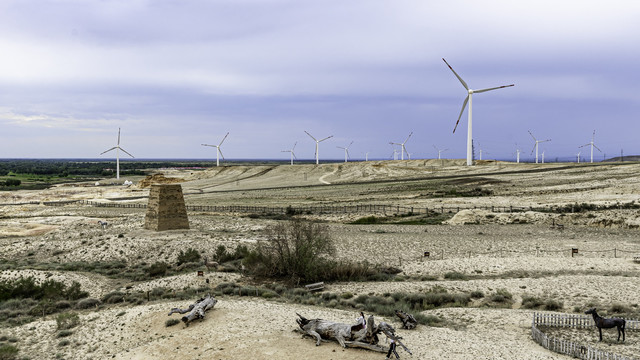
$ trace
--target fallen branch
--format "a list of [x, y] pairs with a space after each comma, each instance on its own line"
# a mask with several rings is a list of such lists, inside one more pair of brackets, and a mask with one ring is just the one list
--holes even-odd
[[186, 324], [196, 319], [203, 319], [205, 315], [205, 312], [213, 308], [218, 301], [209, 294], [204, 298], [200, 299], [186, 309], [174, 308], [169, 312], [169, 316], [174, 313], [178, 313], [183, 314], [188, 313], [186, 316], [182, 317], [182, 321]]

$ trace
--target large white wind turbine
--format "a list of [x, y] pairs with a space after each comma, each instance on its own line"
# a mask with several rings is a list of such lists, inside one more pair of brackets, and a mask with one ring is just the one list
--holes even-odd
[[305, 130], [304, 132], [309, 136], [316, 142], [315, 149], [316, 164], [319, 164], [319, 143], [333, 137], [333, 135], [327, 137], [320, 140], [318, 140]]
[[442, 159], [441, 158], [441, 153], [450, 149], [441, 149], [437, 148], [434, 144], [433, 146], [435, 148], [438, 153], [438, 160]]
[[348, 148], [353, 144], [353, 140], [347, 147], [343, 147], [337, 146], [337, 148], [343, 149], [345, 152], [345, 163], [348, 162], [349, 153], [348, 152]]
[[116, 154], [117, 174], [117, 179], [120, 179], [119, 168], [119, 153], [120, 149], [122, 151], [133, 158], [135, 157], [129, 153], [122, 148], [120, 146], [120, 127], [118, 131], [118, 136], [117, 145], [105, 151], [100, 154], [101, 155], [115, 149], [116, 150]]
[[404, 160], [404, 153], [408, 153], [405, 146], [406, 143], [412, 135], [412, 131], [407, 138], [403, 143], [396, 143], [390, 142], [390, 144], [395, 145], [400, 145], [401, 147], [401, 160]]
[[461, 83], [464, 87], [467, 90], [468, 94], [463, 103], [463, 105], [457, 121], [453, 131], [454, 134], [455, 131], [466, 106], [468, 101], [469, 105], [468, 114], [468, 123], [467, 146], [467, 166], [471, 166], [473, 154], [472, 153], [472, 94], [476, 93], [480, 93], [503, 88], [514, 86], [514, 84], [507, 85], [491, 88], [476, 90], [470, 89], [466, 83], [453, 69], [446, 61], [443, 57], [443, 60], [451, 70]]
[[541, 140], [537, 140], [529, 130], [528, 131], [529, 133], [534, 140], [535, 142], [534, 148], [533, 148], [531, 153], [533, 153], [535, 150], [536, 158], [535, 156], [536, 162], [537, 164], [538, 162], [538, 144], [541, 143], [551, 141], [551, 139]]
[[229, 132], [227, 132], [227, 133], [219, 144], [218, 145], [200, 144], [203, 146], [207, 146], [216, 148], [216, 166], [219, 166], [219, 157], [222, 156], [223, 160], [225, 159], [223, 154], [222, 153], [220, 148], [222, 144], [229, 134]]
[[291, 165], [293, 165], [294, 158], [298, 159], [297, 158], [295, 155], [294, 151], [295, 147], [297, 144], [297, 142], [296, 142], [291, 150], [284, 150], [280, 152], [290, 152], [291, 154]]
[[592, 139], [590, 143], [584, 145], [579, 147], [580, 148], [587, 146], [591, 146], [590, 162], [593, 163], [593, 152], [594, 146], [598, 151], [602, 152], [596, 145], [595, 147], [594, 141], [595, 133], [595, 129], [592, 136]]

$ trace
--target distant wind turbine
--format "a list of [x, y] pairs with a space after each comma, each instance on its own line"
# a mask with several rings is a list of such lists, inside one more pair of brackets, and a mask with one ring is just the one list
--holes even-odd
[[120, 146], [120, 129], [119, 127], [118, 134], [117, 145], [101, 153], [100, 155], [104, 154], [115, 149], [116, 150], [116, 154], [117, 174], [117, 179], [120, 179], [120, 175], [119, 168], [120, 170], [119, 163], [120, 163], [119, 158], [119, 153], [120, 149], [122, 151], [133, 158], [135, 157], [129, 153], [122, 148]]
[[369, 152], [366, 152], [365, 155], [365, 161], [368, 161], [368, 156]]
[[529, 130], [528, 131], [529, 133], [533, 139], [534, 139], [535, 143], [534, 147], [531, 153], [533, 153], [535, 150], [536, 158], [535, 156], [536, 162], [537, 164], [538, 162], [538, 144], [541, 143], [551, 141], [551, 139], [541, 140], [537, 140]]
[[294, 158], [298, 159], [297, 158], [295, 155], [294, 151], [295, 147], [297, 144], [297, 142], [295, 142], [293, 148], [289, 150], [284, 150], [280, 152], [287, 152], [291, 153], [291, 165], [293, 165]]
[[541, 155], [541, 160], [543, 161], [541, 161], [544, 165], [545, 161], [545, 151], [544, 149]]
[[438, 153], [438, 160], [442, 159], [441, 158], [441, 153], [450, 149], [441, 149], [437, 148], [434, 144], [433, 146], [435, 148]]
[[304, 132], [314, 140], [316, 144], [315, 145], [315, 150], [316, 164], [319, 164], [319, 143], [333, 137], [333, 135], [327, 137], [320, 140], [318, 140], [305, 130]]
[[405, 146], [406, 143], [412, 135], [412, 131], [407, 138], [403, 143], [396, 143], [390, 142], [390, 144], [395, 145], [400, 145], [401, 147], [401, 160], [404, 160], [404, 153], [408, 153]]
[[595, 147], [594, 140], [595, 135], [595, 131], [594, 129], [591, 142], [582, 146], [578, 147], [581, 148], [586, 146], [590, 146], [591, 147], [590, 152], [590, 162], [593, 163], [593, 152], [594, 146], [598, 151], [602, 152], [596, 145]]
[[227, 133], [219, 144], [217, 145], [201, 144], [202, 146], [206, 146], [213, 147], [217, 149], [216, 154], [216, 166], [219, 166], [219, 157], [222, 156], [223, 160], [225, 159], [224, 156], [221, 151], [221, 148], [220, 148], [222, 144], [229, 134], [229, 132], [227, 132]]
[[520, 161], [520, 153], [521, 151], [518, 147], [517, 142], [516, 145], [516, 151], [517, 163], [521, 162]]
[[577, 163], [580, 163], [580, 159], [581, 151], [576, 154], [577, 158]]
[[345, 154], [345, 163], [348, 162], [349, 153], [348, 152], [349, 147], [353, 144], [353, 140], [347, 147], [343, 147], [337, 146], [336, 147], [344, 150]]
[[463, 105], [457, 121], [453, 131], [454, 134], [455, 131], [466, 106], [468, 101], [469, 104], [468, 117], [467, 151], [467, 166], [471, 166], [473, 157], [472, 150], [472, 95], [475, 93], [480, 93], [503, 88], [514, 86], [514, 84], [507, 85], [491, 88], [476, 90], [470, 89], [466, 83], [453, 69], [446, 61], [443, 57], [443, 60], [451, 70], [461, 83], [464, 87], [467, 90], [468, 94], [463, 103]]

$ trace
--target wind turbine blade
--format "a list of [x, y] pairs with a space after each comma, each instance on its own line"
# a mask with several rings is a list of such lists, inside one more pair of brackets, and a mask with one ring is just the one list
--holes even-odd
[[465, 81], [460, 77], [446, 61], [443, 57], [443, 60], [454, 74], [465, 88], [465, 89], [469, 90], [469, 88]]
[[463, 104], [462, 108], [456, 123], [454, 128], [453, 132], [454, 134], [457, 127], [461, 117], [465, 109], [469, 99], [469, 95], [468, 94], [463, 103]]
[[545, 139], [547, 140], [539, 141], [539, 143], [551, 141], [551, 139]]
[[350, 159], [350, 155], [349, 154], [348, 149], [345, 149], [347, 157], [348, 158]]
[[448, 150], [450, 149], [445, 149], [441, 151], [443, 151], [443, 152]]
[[220, 143], [219, 143], [218, 147], [222, 145], [222, 144], [229, 134], [229, 132], [227, 132], [227, 133]]
[[484, 89], [479, 90], [475, 90], [472, 92], [476, 93], [480, 93], [489, 91], [503, 88], [510, 87], [514, 86], [514, 84], [509, 84], [511, 85], [506, 85], [497, 87]]
[[591, 143], [587, 144], [580, 146], [578, 147], [581, 148], [587, 146], [591, 146]]
[[532, 149], [531, 154], [533, 154], [536, 148], [536, 145], [538, 144], [534, 144], [534, 147]]
[[133, 158], [135, 158], [135, 157], [123, 149], [124, 148], [119, 147], [119, 149]]
[[294, 152], [293, 151], [291, 152], [295, 159], [297, 159], [297, 158]]
[[118, 147], [113, 147], [105, 151], [100, 154], [101, 155], [112, 150], [116, 149]]
[[402, 143], [405, 144], [409, 139], [412, 135], [413, 132], [411, 132], [405, 141], [405, 142]]
[[206, 144], [201, 144], [202, 146], [215, 147], [217, 148], [219, 146]]
[[295, 148], [297, 144], [297, 142], [295, 142], [293, 148], [291, 149], [292, 153]]
[[344, 147], [336, 146], [336, 147], [344, 150], [345, 148]]
[[315, 141], [317, 142], [316, 138], [315, 138], [305, 130], [304, 132], [309, 136]]
[[435, 150], [436, 148], [436, 151], [440, 151], [439, 150], [434, 144], [433, 146]]
[[321, 142], [328, 139], [333, 137], [333, 135], [329, 136], [318, 141], [319, 142]]
[[538, 141], [537, 140], [530, 131], [529, 129], [528, 131], [529, 133], [534, 140], [534, 141]]
[[594, 143], [593, 147], [594, 145], [594, 149], [595, 147], [598, 151], [602, 152], [597, 146], [596, 147]]
[[121, 144], [120, 143], [120, 129], [121, 131], [120, 127], [118, 131], [118, 136], [117, 145]]
[[225, 159], [225, 158], [220, 148], [221, 147], [217, 147], [218, 152], [219, 152], [223, 159], [224, 161]]
[[347, 149], [352, 145], [354, 141], [350, 141], [352, 142], [348, 145], [350, 146], [347, 146]]

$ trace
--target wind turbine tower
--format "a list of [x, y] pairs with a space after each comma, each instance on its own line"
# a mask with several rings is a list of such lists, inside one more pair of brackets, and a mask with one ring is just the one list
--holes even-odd
[[433, 146], [436, 150], [438, 153], [438, 160], [442, 159], [441, 158], [441, 153], [450, 149], [438, 149], [434, 144]]
[[345, 152], [345, 163], [348, 162], [349, 153], [348, 152], [348, 148], [353, 144], [353, 140], [347, 147], [341, 147], [337, 146], [337, 148], [343, 149]]
[[544, 162], [544, 158], [545, 152], [544, 149], [541, 155], [541, 161], [544, 165], [545, 160]]
[[316, 164], [319, 164], [319, 143], [333, 137], [333, 135], [327, 137], [320, 140], [318, 140], [310, 134], [305, 130], [304, 132], [309, 136], [316, 142], [315, 149]]
[[580, 162], [580, 158], [581, 152], [582, 151], [578, 152], [576, 156], [577, 156], [577, 161], [578, 165]]
[[120, 149], [122, 151], [133, 158], [135, 157], [129, 153], [122, 148], [120, 146], [120, 129], [119, 127], [118, 134], [117, 145], [101, 153], [100, 155], [104, 154], [115, 149], [116, 151], [116, 157], [117, 171], [116, 176], [117, 174], [117, 179], [120, 179], [119, 168], [119, 153]]
[[521, 162], [519, 161], [520, 159], [520, 154], [521, 152], [517, 145], [516, 143], [516, 151], [517, 163]]
[[293, 165], [294, 158], [298, 159], [297, 158], [295, 155], [294, 151], [295, 147], [297, 144], [297, 142], [296, 142], [291, 150], [284, 150], [280, 152], [290, 152], [291, 154], [291, 165]]
[[536, 162], [537, 165], [538, 161], [538, 148], [539, 143], [541, 143], [551, 141], [551, 139], [541, 140], [537, 140], [529, 130], [528, 131], [529, 133], [534, 140], [535, 142], [534, 149], [533, 147], [532, 154], [535, 150], [536, 158], [535, 156]]
[[596, 145], [595, 147], [594, 140], [595, 135], [595, 131], [594, 129], [591, 142], [582, 146], [578, 147], [581, 148], [586, 146], [590, 146], [591, 147], [590, 152], [590, 162], [593, 163], [593, 152], [594, 146], [598, 151], [602, 152]]
[[514, 84], [507, 85], [491, 88], [476, 90], [470, 89], [466, 83], [453, 69], [446, 61], [443, 57], [443, 60], [451, 70], [461, 83], [466, 90], [467, 90], [468, 94], [463, 103], [462, 108], [455, 126], [453, 132], [454, 134], [468, 101], [469, 105], [468, 114], [468, 123], [467, 146], [467, 166], [471, 166], [473, 162], [472, 137], [472, 95], [475, 93], [480, 93], [503, 88], [514, 86]]
[[216, 152], [216, 166], [219, 166], [219, 157], [222, 156], [223, 160], [225, 159], [222, 153], [220, 148], [222, 144], [229, 134], [229, 132], [227, 132], [227, 133], [219, 144], [218, 145], [200, 144], [203, 146], [215, 147], [217, 149]]
[[408, 153], [405, 146], [406, 143], [412, 135], [412, 131], [407, 138], [403, 143], [396, 143], [390, 142], [390, 144], [395, 145], [400, 145], [401, 147], [401, 160], [404, 160], [404, 153]]

